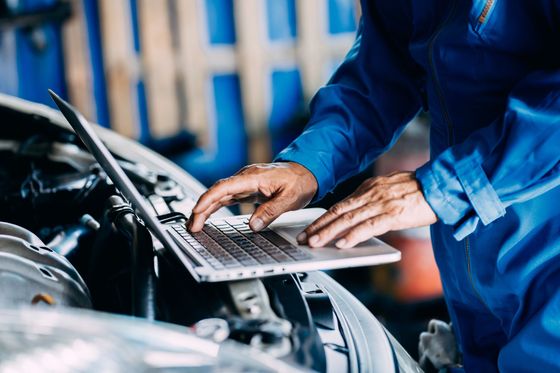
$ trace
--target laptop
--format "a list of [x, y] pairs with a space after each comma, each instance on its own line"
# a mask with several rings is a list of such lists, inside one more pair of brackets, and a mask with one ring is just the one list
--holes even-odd
[[325, 209], [303, 209], [283, 214], [265, 230], [254, 232], [248, 227], [249, 215], [209, 219], [201, 232], [190, 234], [185, 227], [185, 219], [162, 223], [112, 155], [83, 116], [73, 107], [49, 89], [51, 97], [74, 130], [118, 189], [129, 202], [155, 238], [182, 263], [197, 282], [217, 282], [253, 278], [290, 273], [384, 264], [400, 260], [400, 252], [375, 237], [351, 249], [338, 249], [332, 243], [325, 247], [312, 249], [297, 243], [296, 236], [308, 225], [324, 213]]

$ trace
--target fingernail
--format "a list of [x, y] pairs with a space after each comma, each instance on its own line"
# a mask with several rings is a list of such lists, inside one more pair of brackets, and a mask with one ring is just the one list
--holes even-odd
[[250, 224], [251, 229], [254, 231], [260, 231], [264, 226], [264, 222], [259, 218], [255, 218]]
[[347, 240], [343, 238], [339, 240], [335, 243], [335, 246], [338, 248], [345, 248], [347, 243]]
[[305, 242], [307, 238], [307, 234], [305, 232], [301, 232], [296, 238], [299, 243], [303, 243]]
[[312, 236], [311, 236], [308, 242], [310, 246], [312, 246], [316, 245], [319, 241], [319, 237], [316, 235]]

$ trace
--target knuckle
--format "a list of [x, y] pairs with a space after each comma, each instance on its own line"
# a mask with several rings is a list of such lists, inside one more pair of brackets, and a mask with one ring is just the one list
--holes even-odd
[[198, 206], [208, 198], [212, 190], [212, 188], [210, 188], [200, 196], [198, 202], [197, 201], [197, 206]]
[[318, 220], [314, 222], [310, 224], [309, 224], [305, 230], [305, 231], [309, 233], [310, 232], [315, 230], [318, 225], [319, 221]]
[[262, 174], [269, 170], [269, 169], [267, 166], [267, 164], [261, 163], [256, 163], [248, 166], [247, 171], [249, 173], [253, 175], [256, 174]]
[[383, 203], [383, 210], [388, 213], [389, 213], [396, 208], [396, 204], [394, 200], [390, 200]]
[[305, 229], [304, 230], [304, 231], [306, 234], [308, 238], [312, 236], [313, 234], [314, 236], [315, 229], [309, 226]]
[[254, 168], [254, 165], [247, 165], [243, 167], [235, 174], [238, 175], [244, 174], [250, 171]]
[[350, 205], [350, 203], [356, 206], [365, 204], [370, 198], [371, 193], [370, 190], [367, 190], [357, 194], [353, 195], [352, 196], [348, 201]]
[[341, 203], [337, 203], [339, 204], [336, 204], [330, 208], [330, 212], [335, 215], [339, 215], [343, 213], [344, 209], [344, 205]]
[[265, 205], [261, 205], [263, 214], [268, 217], [272, 217], [275, 216], [278, 210], [276, 206], [277, 205], [271, 204], [263, 204]]
[[406, 203], [412, 203], [416, 202], [420, 199], [419, 197], [421, 196], [421, 192], [417, 192], [415, 193], [404, 194], [403, 199]]
[[380, 184], [384, 184], [388, 181], [388, 177], [386, 176], [378, 176], [374, 178], [374, 184], [376, 185]]
[[371, 218], [366, 221], [366, 228], [369, 229], [367, 230], [372, 229], [378, 225], [378, 219], [376, 218]]
[[386, 212], [387, 213], [391, 215], [397, 215], [402, 211], [402, 207], [400, 203], [399, 202], [395, 200], [388, 201], [390, 202], [385, 203], [384, 209]]
[[214, 187], [220, 187], [227, 183], [230, 179], [228, 178], [221, 178], [223, 179], [219, 179], [214, 185]]
[[374, 189], [372, 190], [371, 190], [369, 198], [372, 201], [379, 201], [385, 198], [385, 194], [384, 191], [378, 189]]
[[384, 188], [383, 190], [379, 190], [379, 193], [380, 197], [386, 200], [390, 200], [388, 201], [395, 199], [397, 196], [397, 194], [394, 188], [390, 187], [388, 188]]
[[354, 212], [349, 212], [345, 214], [344, 214], [342, 218], [345, 223], [349, 223], [353, 221], [354, 221], [355, 217], [356, 217]]
[[323, 221], [325, 220], [324, 216], [316, 220], [309, 225], [307, 229], [309, 232], [317, 230], [317, 229], [323, 225]]

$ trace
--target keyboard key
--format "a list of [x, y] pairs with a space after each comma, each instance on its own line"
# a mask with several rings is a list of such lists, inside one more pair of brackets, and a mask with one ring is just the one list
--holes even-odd
[[273, 244], [277, 246], [291, 246], [291, 244], [286, 240], [273, 231], [269, 230], [265, 230], [260, 233], [260, 235], [267, 239], [269, 241]]
[[248, 258], [240, 260], [240, 263], [245, 266], [251, 266], [258, 265], [258, 263], [255, 259], [248, 257]]
[[264, 264], [272, 264], [277, 262], [271, 257], [269, 256], [260, 256], [262, 257], [257, 257], [256, 259], [259, 263]]
[[286, 240], [271, 230], [267, 230], [257, 233], [251, 230], [246, 221], [233, 224], [222, 222], [205, 225], [202, 231], [191, 235], [182, 225], [172, 226], [185, 240], [196, 251], [215, 269], [236, 268], [243, 266], [253, 266], [257, 265], [290, 262], [307, 259], [312, 256], [292, 245]]
[[288, 255], [297, 260], [301, 260], [308, 259], [312, 258], [311, 254], [308, 253], [300, 249], [296, 248], [293, 249], [285, 252], [288, 254]]

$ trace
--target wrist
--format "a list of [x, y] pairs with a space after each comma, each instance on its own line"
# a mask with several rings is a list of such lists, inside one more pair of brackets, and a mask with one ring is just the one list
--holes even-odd
[[301, 183], [303, 189], [306, 193], [310, 195], [309, 200], [312, 200], [316, 194], [318, 189], [318, 183], [317, 179], [313, 173], [307, 168], [303, 165], [297, 162], [290, 161], [286, 163], [288, 163], [290, 167], [296, 174]]

